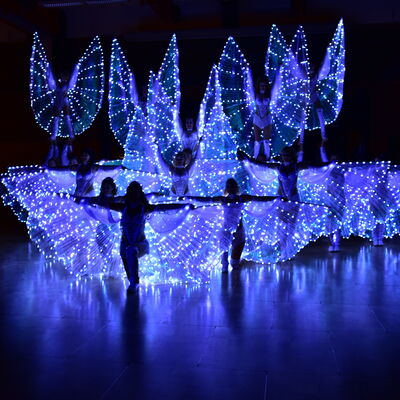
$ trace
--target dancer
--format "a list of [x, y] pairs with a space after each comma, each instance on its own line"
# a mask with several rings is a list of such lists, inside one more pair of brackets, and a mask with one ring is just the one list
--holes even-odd
[[58, 145], [56, 139], [56, 138], [51, 137], [50, 140], [50, 146], [48, 154], [47, 154], [44, 166], [47, 167], [53, 168], [58, 166], [59, 162], [59, 152]]
[[36, 120], [40, 126], [50, 134], [51, 140], [55, 140], [58, 136], [73, 138], [89, 128], [100, 109], [104, 88], [103, 58], [101, 45], [98, 37], [94, 38], [70, 74], [63, 73], [56, 79], [53, 74], [53, 70], [37, 33], [35, 33], [30, 62], [30, 90], [31, 104]]
[[[145, 236], [145, 225], [146, 215], [154, 211], [162, 211], [180, 209], [186, 207], [188, 204], [149, 204], [145, 195], [139, 182], [133, 181], [128, 185], [125, 196], [117, 197], [114, 202], [110, 202], [107, 204], [103, 203], [104, 206], [114, 210], [122, 212], [121, 223], [121, 228], [122, 234], [120, 248], [120, 253], [129, 282], [128, 292], [133, 292], [138, 288], [139, 282], [139, 270], [138, 259], [144, 255], [149, 253], [149, 244]], [[90, 203], [97, 204], [101, 203], [101, 199], [93, 199]]]
[[[278, 180], [279, 184], [278, 189], [278, 195], [291, 201], [299, 202], [300, 200], [297, 183], [299, 171], [313, 167], [319, 167], [329, 165], [329, 161], [327, 159], [324, 145], [326, 141], [323, 141], [320, 150], [323, 161], [321, 164], [313, 166], [303, 163], [303, 147], [301, 143], [297, 155], [297, 160], [293, 148], [285, 147], [281, 153], [282, 163], [270, 163], [261, 162], [257, 160], [249, 158], [246, 154], [240, 151], [238, 153], [238, 158], [243, 160], [244, 159], [252, 163], [263, 165], [270, 168], [278, 171]], [[330, 243], [329, 252], [339, 252], [341, 238], [340, 231], [338, 229], [330, 233]], [[334, 181], [332, 183], [336, 187], [332, 188], [328, 187], [328, 192], [333, 188], [337, 193], [337, 184], [341, 183], [343, 188], [342, 174], [333, 174]], [[332, 223], [336, 223], [336, 218], [332, 216], [333, 220]]]
[[61, 166], [70, 166], [78, 164], [78, 162], [74, 153], [72, 145], [73, 140], [72, 138], [68, 138], [62, 149], [61, 156], [60, 158]]
[[270, 99], [269, 95], [270, 91], [270, 87], [267, 78], [260, 78], [257, 83], [255, 93], [255, 110], [253, 118], [254, 144], [254, 153], [253, 155], [255, 159], [262, 160], [263, 158], [260, 152], [261, 144], [264, 146], [264, 159], [269, 161], [270, 154], [272, 123], [272, 119], [270, 111]]
[[208, 197], [189, 196], [184, 198], [192, 199], [197, 201], [219, 203], [223, 204], [224, 208], [224, 219], [223, 230], [220, 244], [223, 251], [221, 263], [223, 273], [228, 272], [229, 262], [229, 250], [231, 247], [231, 265], [233, 270], [238, 270], [242, 253], [246, 242], [246, 236], [242, 219], [242, 215], [243, 203], [251, 201], [268, 201], [275, 200], [277, 197], [265, 196], [254, 196], [246, 194], [240, 194], [240, 190], [237, 181], [233, 178], [229, 178], [226, 182], [224, 196]]
[[370, 176], [377, 182], [374, 195], [370, 201], [372, 210], [377, 223], [372, 232], [372, 237], [373, 245], [379, 247], [384, 245], [383, 239], [384, 239], [386, 228], [386, 223], [389, 219], [388, 216], [390, 208], [388, 204], [392, 203], [389, 185], [388, 186], [389, 178], [389, 167], [378, 158], [375, 159], [376, 165], [372, 170]]
[[113, 178], [107, 177], [101, 182], [100, 192], [98, 196], [90, 197], [77, 195], [75, 194], [70, 196], [76, 199], [81, 204], [85, 204], [85, 202], [94, 202], [98, 205], [102, 207], [107, 207], [110, 202], [114, 201], [117, 193], [117, 187]]
[[[325, 204], [331, 209], [337, 220], [342, 220], [345, 209], [345, 202], [344, 185], [345, 187], [344, 170], [340, 166], [336, 164], [330, 174], [330, 178], [328, 182], [327, 189], [328, 196], [327, 197], [328, 204]], [[331, 233], [329, 237], [330, 241], [329, 252], [333, 253], [341, 251], [341, 242], [342, 236], [341, 229], [339, 228]], [[337, 162], [337, 156], [332, 154], [329, 158], [327, 154], [326, 147], [327, 138], [322, 138], [320, 145], [320, 155], [322, 163]], [[335, 223], [334, 219], [332, 222]]]
[[182, 145], [184, 150], [188, 149], [191, 150], [192, 154], [194, 157], [198, 147], [198, 142], [199, 142], [197, 130], [194, 129], [194, 121], [192, 117], [189, 117], [185, 119], [185, 128], [181, 133], [181, 139]]
[[165, 160], [162, 155], [160, 149], [158, 149], [158, 156], [159, 162], [164, 170], [164, 172], [170, 174], [172, 180], [172, 184], [171, 189], [172, 193], [178, 196], [182, 196], [188, 193], [189, 189], [188, 182], [189, 184], [189, 177], [195, 160], [195, 156], [192, 152], [192, 156], [189, 161], [186, 152], [180, 151], [176, 154], [174, 158], [173, 165], [169, 165]]
[[[318, 86], [320, 78], [321, 72], [315, 70], [315, 65], [310, 63], [310, 81], [309, 85], [310, 103], [310, 114], [308, 118], [311, 120], [313, 117], [316, 122], [317, 120], [320, 129], [321, 135], [321, 140], [324, 144], [328, 140], [326, 134], [326, 127], [325, 129], [326, 122], [324, 116], [324, 111], [320, 100]], [[300, 143], [304, 144], [304, 130], [306, 127], [306, 120], [302, 125], [300, 136]]]
[[78, 75], [79, 67], [79, 63], [76, 66], [69, 80], [64, 72], [57, 81], [54, 79], [49, 63], [47, 72], [47, 76], [49, 88], [54, 91], [54, 100], [52, 112], [53, 114], [53, 123], [51, 131], [51, 140], [55, 140], [59, 131], [60, 119], [64, 119], [69, 138], [73, 139], [75, 135], [71, 119], [71, 109], [68, 97], [68, 91], [72, 89], [75, 86]]
[[74, 193], [75, 196], [90, 196], [94, 195], [94, 183], [97, 171], [109, 171], [120, 170], [125, 168], [121, 166], [105, 165], [99, 165], [94, 163], [93, 158], [93, 152], [89, 149], [84, 149], [81, 153], [79, 159], [79, 163], [74, 165], [70, 165], [53, 168], [48, 167], [51, 170], [64, 170], [76, 171], [76, 185]]
[[[300, 134], [302, 143], [304, 139], [304, 129], [313, 130], [320, 128], [321, 138], [325, 142], [327, 139], [325, 126], [332, 123], [338, 118], [343, 102], [343, 94], [345, 70], [345, 53], [344, 30], [343, 21], [340, 20], [333, 37], [327, 49], [322, 63], [319, 69], [310, 63], [309, 66], [309, 72], [305, 75], [310, 77], [308, 88], [309, 102], [308, 106], [309, 112], [305, 123]], [[306, 47], [305, 40], [301, 46]]]
[[309, 167], [301, 163], [303, 154], [302, 147], [300, 149], [297, 160], [294, 152], [292, 148], [285, 147], [281, 153], [282, 162], [263, 162], [254, 158], [249, 157], [243, 152], [239, 150], [238, 153], [238, 158], [242, 160], [246, 159], [248, 162], [265, 166], [278, 171], [278, 178], [279, 182], [278, 195], [290, 201], [299, 201], [299, 196], [297, 188], [297, 183], [298, 173], [300, 170]]
[[[120, 235], [120, 231], [118, 223], [121, 218], [119, 213], [110, 209], [110, 204], [116, 201], [117, 187], [114, 181], [111, 177], [107, 177], [102, 181], [99, 195], [95, 197], [85, 197], [72, 195], [83, 207], [88, 215], [95, 220], [99, 222], [96, 228], [96, 235], [95, 237], [99, 252], [104, 260], [102, 273], [111, 276], [118, 274], [121, 266], [121, 259], [118, 254], [118, 243]], [[95, 204], [101, 207], [94, 207], [90, 204]]]

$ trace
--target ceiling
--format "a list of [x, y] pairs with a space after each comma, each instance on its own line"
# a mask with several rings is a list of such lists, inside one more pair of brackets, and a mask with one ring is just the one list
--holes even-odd
[[122, 36], [129, 40], [153, 40], [168, 36], [173, 32], [179, 32], [181, 38], [211, 37], [226, 36], [226, 31], [234, 30], [236, 35], [253, 35], [260, 31], [265, 32], [265, 27], [275, 22], [281, 26], [303, 24], [314, 26], [337, 22], [340, 17], [344, 17], [346, 23], [363, 24], [400, 23], [400, 2], [393, 0], [380, 1], [372, 0], [283, 0], [279, 1], [263, 0], [85, 0], [2, 0], [0, 6], [0, 41], [9, 41], [18, 40], [26, 36], [30, 38], [32, 32], [39, 31], [44, 35], [71, 38], [91, 37], [95, 34], [114, 36]]

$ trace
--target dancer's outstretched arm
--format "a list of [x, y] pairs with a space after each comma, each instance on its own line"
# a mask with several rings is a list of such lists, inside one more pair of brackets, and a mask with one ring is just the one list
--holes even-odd
[[[201, 138], [198, 138], [197, 142], [192, 151], [193, 152], [191, 153], [196, 155], [194, 158], [198, 157], [197, 156], [197, 154], [200, 144], [203, 139], [203, 136], [199, 137]], [[197, 136], [197, 133], [196, 134]]]
[[[116, 211], [121, 211], [126, 207], [125, 200], [125, 196], [120, 196], [116, 197], [111, 201], [104, 205], [104, 201], [98, 197], [89, 197], [73, 196], [74, 198], [79, 199], [85, 199], [88, 203], [92, 204], [96, 204]], [[145, 212], [162, 211], [166, 211], [171, 210], [182, 209], [188, 206], [192, 209], [195, 207], [191, 204], [187, 204], [172, 203], [168, 204], [147, 204]]]
[[[302, 162], [297, 163], [298, 169], [298, 170], [302, 170], [310, 168], [317, 168], [327, 166], [331, 164], [331, 162], [329, 161], [324, 161], [324, 159], [319, 163], [313, 163], [313, 164]], [[322, 156], [322, 150], [321, 152], [321, 158]], [[325, 153], [325, 156], [327, 159], [326, 155]]]
[[67, 165], [67, 166], [49, 167], [48, 167], [45, 169], [56, 171], [77, 171], [78, 167], [78, 165]]
[[179, 199], [186, 200], [186, 199], [190, 200], [194, 200], [199, 202], [212, 203], [221, 203], [225, 201], [226, 199], [226, 197], [222, 196], [206, 197], [208, 196], [183, 196]]
[[321, 161], [325, 163], [329, 162], [329, 159], [326, 152], [326, 147], [325, 145], [327, 140], [326, 139], [321, 141], [320, 149], [320, 153]]
[[264, 202], [272, 201], [277, 199], [281, 199], [281, 197], [275, 196], [256, 196], [245, 194], [241, 195], [240, 194], [240, 198], [241, 202], [247, 202], [251, 201]]
[[272, 201], [276, 199], [281, 198], [276, 196], [255, 196], [246, 194], [242, 194], [236, 199], [230, 199], [224, 196], [207, 197], [195, 196], [186, 196], [182, 198], [184, 199], [195, 200], [200, 202], [213, 203], [240, 203], [252, 201], [261, 201], [259, 202], [268, 201]]
[[188, 208], [194, 209], [194, 205], [190, 204], [189, 204], [169, 203], [171, 204], [148, 204], [146, 212], [161, 211], [176, 210], [185, 208], [186, 207], [190, 207]]
[[187, 170], [189, 174], [191, 174], [193, 166], [198, 154], [198, 150], [197, 152], [200, 143], [202, 140], [202, 136], [198, 141], [195, 147], [192, 152], [192, 156], [190, 161], [186, 167]]
[[59, 156], [59, 153], [57, 144], [55, 139], [51, 138], [50, 141], [50, 145], [49, 152], [46, 158], [45, 162], [45, 166], [47, 167], [51, 159], [57, 160]]

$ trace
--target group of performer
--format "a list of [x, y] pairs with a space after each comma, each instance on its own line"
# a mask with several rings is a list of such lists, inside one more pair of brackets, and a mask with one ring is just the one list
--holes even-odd
[[[191, 117], [181, 122], [179, 116], [180, 91], [176, 37], [172, 39], [158, 75], [150, 74], [146, 99], [137, 93], [133, 75], [117, 42], [113, 40], [108, 93], [110, 126], [125, 152], [124, 160], [95, 162], [91, 150], [85, 149], [77, 158], [72, 147], [75, 137], [91, 125], [100, 107], [104, 88], [103, 60], [99, 39], [95, 38], [75, 67], [69, 80], [62, 76], [57, 83], [39, 39], [35, 33], [31, 64], [31, 101], [36, 120], [50, 135], [50, 150], [43, 166], [14, 167], [2, 176], [3, 199], [27, 225], [30, 236], [46, 257], [58, 260], [74, 275], [119, 275], [124, 269], [129, 281], [128, 291], [135, 291], [139, 283], [139, 258], [141, 259], [140, 276], [147, 282], [206, 281], [212, 268], [219, 266], [223, 273], [239, 269], [242, 258], [259, 263], [274, 263], [293, 258], [304, 246], [322, 236], [330, 237], [330, 252], [339, 252], [341, 237], [356, 235], [372, 239], [375, 246], [383, 245], [383, 236], [390, 237], [400, 232], [400, 190], [397, 167], [385, 162], [369, 163], [337, 163], [328, 159], [326, 149], [327, 138], [325, 125], [334, 121], [339, 114], [343, 98], [344, 64], [344, 32], [341, 20], [319, 71], [314, 73], [308, 62], [303, 30], [299, 29], [289, 46], [274, 25], [271, 33], [266, 60], [266, 76], [258, 79], [253, 89], [249, 66], [233, 39], [229, 38], [218, 64], [212, 68], [197, 120]], [[305, 129], [321, 129], [320, 163], [316, 165], [305, 164], [303, 154]]]

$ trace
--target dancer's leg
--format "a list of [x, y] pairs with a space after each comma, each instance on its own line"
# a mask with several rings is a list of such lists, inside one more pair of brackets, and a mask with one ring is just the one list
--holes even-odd
[[383, 246], [383, 240], [385, 228], [385, 224], [381, 223], [380, 223], [376, 225], [373, 231], [372, 237], [374, 246]]
[[69, 115], [66, 115], [65, 117], [65, 121], [69, 135], [69, 138], [72, 139], [74, 138], [74, 134], [73, 127], [71, 119]]
[[231, 255], [231, 265], [234, 270], [239, 269], [239, 265], [241, 257], [245, 244], [245, 240], [246, 240], [244, 228], [241, 221], [233, 237]]
[[228, 272], [229, 261], [228, 260], [228, 251], [224, 251], [226, 252], [223, 252], [221, 260], [222, 268], [222, 272]]
[[264, 153], [267, 161], [268, 160], [269, 160], [271, 155], [271, 151], [270, 146], [271, 148], [270, 140], [268, 139], [262, 141], [264, 148]]
[[261, 143], [261, 141], [256, 141], [255, 140], [254, 145], [253, 157], [257, 159], [259, 155], [260, 151]]
[[332, 252], [338, 252], [342, 249], [340, 249], [341, 237], [340, 230], [338, 230], [330, 234], [330, 240], [331, 244], [329, 248], [329, 251]]
[[129, 247], [128, 258], [128, 264], [130, 279], [129, 278], [131, 287], [132, 286], [138, 284], [139, 284], [139, 275], [138, 266], [139, 268], [138, 259], [138, 251], [136, 247], [131, 246]]
[[55, 116], [53, 121], [51, 133], [51, 140], [54, 141], [56, 140], [57, 134], [59, 127], [59, 122], [60, 118], [57, 116]]
[[46, 166], [53, 166], [54, 168], [54, 165], [49, 165], [49, 161], [52, 160], [56, 163], [57, 163], [58, 157], [58, 149], [56, 141], [51, 139], [49, 151], [46, 158], [45, 163]]
[[320, 125], [321, 135], [322, 140], [326, 140], [325, 122], [325, 121], [322, 108], [317, 108], [316, 110], [318, 117]]
[[127, 257], [127, 245], [122, 239], [120, 247], [120, 254], [124, 267], [128, 280], [130, 280], [130, 272]]
[[234, 270], [239, 269], [239, 265], [242, 253], [244, 248], [245, 242], [240, 242], [242, 243], [234, 243], [236, 244], [232, 245], [231, 258], [231, 265], [233, 269]]
[[254, 139], [254, 147], [253, 156], [254, 158], [258, 158], [259, 156], [262, 138], [262, 131], [257, 125], [253, 125]]

